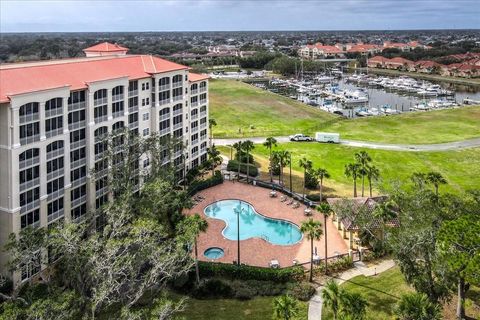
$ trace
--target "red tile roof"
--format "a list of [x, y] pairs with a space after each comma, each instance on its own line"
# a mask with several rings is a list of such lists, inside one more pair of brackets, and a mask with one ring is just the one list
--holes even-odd
[[121, 46], [117, 44], [113, 44], [108, 42], [104, 42], [93, 46], [92, 46], [82, 50], [85, 52], [114, 52], [123, 51], [127, 51], [130, 49]]
[[30, 63], [8, 64], [0, 66], [0, 102], [9, 102], [9, 96], [18, 94], [61, 87], [66, 86], [70, 86], [70, 90], [86, 89], [89, 82], [126, 77], [130, 79], [137, 79], [150, 77], [152, 74], [172, 71], [189, 69], [185, 66], [174, 63], [164, 59], [148, 55], [126, 55], [124, 56], [114, 56], [94, 58], [83, 58], [62, 60], [46, 61]]
[[204, 74], [189, 73], [189, 80], [190, 82], [194, 82], [204, 80], [209, 79], [209, 76]]

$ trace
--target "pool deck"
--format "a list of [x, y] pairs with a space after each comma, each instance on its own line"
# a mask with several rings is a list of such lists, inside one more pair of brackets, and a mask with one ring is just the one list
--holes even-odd
[[[218, 262], [231, 263], [237, 260], [237, 241], [228, 240], [222, 235], [222, 231], [225, 227], [225, 222], [221, 220], [210, 218], [204, 214], [205, 207], [214, 202], [227, 199], [239, 199], [250, 203], [258, 213], [268, 217], [287, 220], [300, 226], [303, 221], [311, 218], [304, 215], [304, 206], [295, 209], [280, 200], [281, 193], [277, 193], [278, 197], [270, 198], [268, 189], [236, 182], [226, 181], [222, 184], [199, 192], [205, 199], [189, 210], [185, 210], [187, 214], [199, 213], [209, 224], [207, 231], [199, 235], [198, 244], [199, 260], [210, 261], [202, 255], [205, 250], [211, 247], [221, 247], [225, 253], [224, 257], [216, 260]], [[294, 259], [302, 263], [308, 262], [310, 258], [310, 241], [304, 237], [299, 243], [291, 245], [275, 245], [259, 238], [253, 238], [240, 241], [240, 262], [249, 265], [268, 267], [271, 260], [278, 260], [281, 267], [292, 266]], [[331, 220], [327, 218], [328, 246], [328, 255], [333, 256], [335, 252], [343, 254], [348, 252], [348, 247]], [[324, 255], [324, 237], [318, 241], [314, 241], [314, 245], [317, 249], [317, 253], [322, 259]], [[313, 210], [312, 218], [323, 222], [323, 215]]]

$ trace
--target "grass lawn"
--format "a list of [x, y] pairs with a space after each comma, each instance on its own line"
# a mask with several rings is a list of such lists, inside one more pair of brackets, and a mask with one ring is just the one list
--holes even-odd
[[[357, 292], [363, 295], [369, 303], [367, 310], [367, 319], [372, 320], [380, 319], [384, 320], [389, 319], [395, 319], [393, 312], [396, 304], [402, 294], [415, 291], [407, 285], [398, 267], [396, 267], [378, 275], [370, 277], [358, 276], [342, 284], [341, 287], [351, 292]], [[473, 287], [467, 294], [466, 309], [466, 314], [476, 320], [480, 315], [480, 309], [479, 288]], [[447, 304], [443, 307], [444, 320], [454, 320], [456, 302], [456, 297], [452, 296]], [[333, 319], [333, 316], [329, 309], [323, 308], [322, 313], [322, 319], [327, 320]]]
[[342, 139], [362, 140], [380, 142], [404, 144], [426, 144], [447, 142], [480, 137], [480, 106], [474, 107], [464, 107], [457, 109], [453, 109], [424, 112], [406, 113], [401, 115], [385, 117], [379, 117], [361, 118], [346, 120], [332, 124], [324, 130], [340, 133]]
[[[397, 180], [407, 182], [413, 172], [419, 172], [438, 171], [448, 180], [448, 185], [440, 187], [440, 191], [461, 192], [466, 190], [480, 187], [480, 148], [456, 151], [440, 152], [404, 152], [380, 150], [366, 150], [373, 160], [373, 164], [379, 168], [384, 183]], [[301, 191], [303, 172], [298, 165], [300, 158], [305, 157], [313, 162], [314, 168], [324, 167], [329, 171], [331, 178], [326, 180], [326, 194], [340, 196], [353, 196], [353, 184], [344, 174], [344, 168], [346, 164], [353, 162], [355, 153], [364, 149], [337, 145], [314, 143], [292, 143], [278, 144], [277, 149], [289, 150], [292, 154], [293, 174], [295, 178], [294, 187], [295, 191]], [[260, 145], [256, 145], [253, 151], [256, 160], [261, 166], [262, 178], [268, 177], [268, 149]], [[220, 149], [229, 156], [229, 150], [226, 146]], [[288, 167], [284, 171], [288, 176]]]
[[[210, 80], [209, 87], [210, 117], [215, 119], [218, 125], [213, 128], [214, 136], [218, 138], [226, 137], [261, 136], [275, 135], [275, 136], [292, 134], [302, 132], [312, 132], [322, 130], [327, 121], [335, 121], [338, 117], [320, 110], [315, 109], [297, 101], [263, 90], [242, 82], [233, 80]], [[240, 127], [242, 132], [238, 132]]]
[[[215, 299], [203, 300], [191, 299], [187, 300], [185, 311], [179, 314], [189, 320], [228, 320], [243, 319], [258, 320], [271, 319], [273, 314], [273, 303], [274, 297], [258, 297], [253, 299], [244, 301], [232, 299]], [[307, 319], [308, 305], [306, 302], [299, 302], [300, 309], [298, 317], [295, 319], [302, 320]]]
[[218, 80], [211, 80], [209, 85], [210, 101], [210, 117], [215, 119], [218, 125], [212, 129], [216, 138], [235, 137], [278, 136], [298, 133], [313, 134], [317, 131], [339, 132], [343, 139], [365, 140], [378, 142], [423, 144], [447, 142], [480, 137], [480, 106], [427, 112], [406, 113], [401, 115], [384, 117], [361, 118], [346, 120], [293, 100], [235, 80]]

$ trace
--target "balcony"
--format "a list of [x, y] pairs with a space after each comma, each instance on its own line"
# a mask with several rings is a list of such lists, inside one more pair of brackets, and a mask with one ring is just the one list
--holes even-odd
[[80, 205], [85, 203], [87, 198], [86, 199], [86, 195], [84, 195], [76, 199], [71, 201], [71, 207], [74, 208]]
[[124, 95], [122, 94], [118, 94], [116, 95], [112, 95], [112, 102], [116, 102], [121, 101], [124, 99]]
[[86, 183], [86, 176], [82, 177], [81, 177], [71, 182], [72, 184], [71, 188], [75, 188]]
[[64, 168], [61, 168], [54, 171], [47, 173], [47, 181], [51, 181], [51, 180], [55, 179], [64, 175]]
[[163, 85], [159, 86], [159, 92], [164, 91], [170, 90], [170, 84], [165, 84], [167, 85]]
[[134, 105], [136, 106], [129, 107], [128, 110], [129, 113], [137, 112], [139, 109], [138, 105]]
[[138, 89], [134, 90], [128, 91], [128, 97], [133, 97], [138, 95]]
[[68, 110], [69, 112], [79, 110], [85, 109], [86, 107], [86, 102], [84, 101], [80, 101], [82, 102], [71, 103], [73, 104], [68, 104]]
[[200, 104], [206, 104], [207, 103], [207, 99], [201, 99], [200, 102]]
[[158, 103], [160, 106], [163, 106], [170, 103], [170, 99], [166, 99], [164, 100], [159, 100]]
[[84, 147], [86, 144], [86, 139], [82, 139], [82, 140], [77, 141], [70, 144], [70, 148], [72, 152], [74, 150], [82, 147]]
[[69, 124], [68, 127], [70, 131], [76, 130], [81, 128], [85, 128], [86, 126], [86, 121], [84, 120], [82, 121], [80, 121], [72, 123]]
[[192, 127], [191, 129], [191, 133], [194, 133], [198, 132], [199, 129], [197, 125], [196, 127]]
[[121, 111], [113, 112], [112, 115], [113, 118], [116, 118], [124, 116], [124, 112], [123, 110]]
[[201, 123], [200, 126], [201, 129], [203, 129], [207, 127], [206, 121], [205, 123]]
[[29, 203], [25, 204], [26, 205], [21, 206], [21, 214], [23, 214], [24, 213], [40, 207], [40, 200], [38, 199], [36, 200], [34, 200]]
[[108, 120], [108, 115], [105, 115], [101, 116], [94, 118], [95, 125], [96, 124], [97, 124]]
[[51, 201], [59, 198], [63, 196], [64, 194], [64, 189], [62, 188], [52, 193], [48, 194], [47, 201]]
[[20, 144], [23, 145], [29, 144], [35, 142], [40, 141], [40, 134], [35, 134], [37, 135], [33, 135], [23, 138], [20, 139]]
[[[19, 169], [23, 169], [27, 167], [32, 167], [30, 166], [38, 165], [40, 162], [40, 157], [38, 156], [30, 159], [24, 160], [19, 162]], [[49, 159], [48, 157], [48, 153], [47, 155], [47, 159]], [[62, 150], [63, 152], [63, 149]]]
[[193, 114], [191, 116], [191, 120], [194, 120], [198, 118], [198, 113]]
[[202, 118], [206, 116], [207, 114], [207, 112], [205, 111], [201, 111], [200, 113], [200, 117], [202, 117]]
[[183, 100], [183, 95], [178, 95], [180, 96], [173, 96], [172, 101], [175, 101], [173, 102]]
[[47, 218], [49, 223], [58, 219], [64, 216], [64, 210], [63, 208], [59, 210], [50, 214]]
[[108, 193], [109, 191], [108, 187], [104, 187], [98, 190], [96, 190], [96, 198], [100, 197]]
[[46, 110], [45, 113], [45, 118], [48, 118], [56, 116], [63, 115], [63, 109], [61, 106], [60, 108], [56, 108], [51, 110]]
[[134, 121], [136, 122], [129, 123], [128, 127], [130, 128], [128, 129], [138, 128], [139, 123], [138, 121]]
[[166, 134], [169, 134], [170, 132], [170, 127], [163, 129], [159, 131], [159, 135], [162, 136]]
[[178, 150], [180, 151], [176, 151], [174, 154], [174, 158], [178, 158], [178, 157], [182, 156], [182, 150]]
[[22, 124], [39, 120], [39, 113], [36, 113], [32, 114], [21, 116], [19, 118], [20, 124]]
[[191, 144], [192, 146], [198, 144], [199, 140], [197, 139], [193, 140], [192, 139]]
[[170, 119], [170, 113], [166, 113], [166, 114], [161, 115], [159, 120], [161, 121], [165, 120]]
[[182, 81], [178, 82], [174, 82], [172, 83], [172, 87], [173, 89], [177, 88], [182, 87], [183, 83]]
[[197, 151], [191, 153], [191, 158], [193, 159], [198, 156], [199, 152]]
[[103, 105], [108, 103], [108, 99], [107, 97], [103, 97], [103, 98], [94, 99], [94, 106]]
[[59, 157], [64, 155], [64, 147], [57, 149], [53, 151], [47, 153], [47, 160], [48, 160]]
[[207, 139], [207, 135], [201, 135], [200, 137], [200, 141], [201, 139], [202, 141]]
[[56, 128], [58, 129], [51, 130], [46, 132], [45, 134], [46, 138], [48, 138], [63, 134], [63, 128]]
[[78, 167], [82, 166], [86, 164], [86, 158], [81, 158], [83, 159], [79, 159], [70, 163], [70, 169], [72, 170]]
[[19, 188], [20, 192], [22, 192], [24, 191], [40, 185], [40, 177], [33, 179], [29, 181], [25, 182], [21, 184], [20, 184]]
[[194, 89], [193, 90], [192, 89], [190, 93], [192, 94], [190, 95], [195, 95], [200, 91], [198, 89]]
[[199, 92], [202, 93], [207, 91], [207, 87], [206, 86], [204, 87], [200, 87]]
[[175, 130], [183, 127], [183, 122], [178, 123], [173, 125], [173, 130]]
[[197, 107], [199, 105], [198, 100], [191, 102], [191, 107]]
[[174, 110], [173, 113], [174, 116], [179, 115], [183, 113], [183, 109], [176, 109], [178, 110]]

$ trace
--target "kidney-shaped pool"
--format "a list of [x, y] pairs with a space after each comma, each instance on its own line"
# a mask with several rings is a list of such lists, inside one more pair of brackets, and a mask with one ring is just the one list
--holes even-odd
[[261, 238], [273, 244], [280, 245], [291, 245], [297, 243], [302, 239], [302, 235], [297, 225], [284, 220], [268, 218], [256, 212], [254, 208], [249, 204], [240, 200], [220, 200], [207, 206], [204, 211], [207, 216], [216, 219], [225, 220], [226, 226], [222, 232], [225, 237], [230, 240], [237, 240], [238, 224], [240, 228], [240, 240], [252, 238]]

